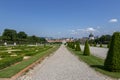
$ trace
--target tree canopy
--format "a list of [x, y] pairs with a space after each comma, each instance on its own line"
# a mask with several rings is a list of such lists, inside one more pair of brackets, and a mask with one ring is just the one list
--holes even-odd
[[43, 43], [47, 42], [45, 38], [38, 37], [34, 35], [33, 36], [29, 36], [23, 31], [21, 31], [17, 33], [17, 31], [12, 29], [5, 29], [1, 37], [0, 37], [3, 42], [12, 42], [25, 43]]

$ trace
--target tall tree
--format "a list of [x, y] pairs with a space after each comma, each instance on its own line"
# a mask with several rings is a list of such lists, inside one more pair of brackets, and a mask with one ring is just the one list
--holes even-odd
[[10, 29], [5, 29], [2, 35], [3, 39], [4, 40], [11, 41], [15, 41], [17, 38], [17, 34], [16, 30]]
[[17, 34], [18, 38], [18, 39], [22, 40], [27, 38], [27, 34], [25, 32], [21, 31]]

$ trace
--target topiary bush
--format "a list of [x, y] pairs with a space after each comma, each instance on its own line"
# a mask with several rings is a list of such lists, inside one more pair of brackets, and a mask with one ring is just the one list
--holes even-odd
[[97, 45], [95, 41], [94, 43], [94, 47], [98, 46]]
[[81, 51], [80, 43], [78, 42], [75, 43], [76, 47], [75, 45], [75, 51]]
[[72, 47], [70, 48], [75, 49], [75, 44], [76, 43], [72, 42]]
[[120, 32], [115, 32], [112, 37], [111, 44], [110, 42], [110, 47], [105, 61], [104, 64], [105, 69], [113, 72], [120, 72]]
[[85, 43], [84, 51], [83, 55], [88, 56], [90, 55], [90, 51], [88, 41], [87, 39]]
[[110, 45], [111, 41], [107, 44], [107, 48], [110, 48]]
[[102, 44], [103, 43], [100, 43], [100, 47], [103, 47]]

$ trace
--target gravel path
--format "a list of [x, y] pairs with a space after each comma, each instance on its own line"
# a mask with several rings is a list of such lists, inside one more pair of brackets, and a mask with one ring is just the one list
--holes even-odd
[[[94, 47], [90, 47], [90, 50], [91, 54], [92, 54], [101, 58], [105, 59], [108, 51], [108, 48], [104, 48]], [[82, 44], [81, 46], [82, 52], [84, 50], [84, 46]]]
[[55, 53], [55, 54], [45, 59], [42, 63], [37, 65], [34, 69], [29, 71], [29, 72], [17, 79], [18, 80], [112, 80], [112, 79], [97, 72], [92, 69], [87, 65], [83, 62], [79, 60], [76, 56], [72, 54], [66, 49], [64, 45], [62, 45]]

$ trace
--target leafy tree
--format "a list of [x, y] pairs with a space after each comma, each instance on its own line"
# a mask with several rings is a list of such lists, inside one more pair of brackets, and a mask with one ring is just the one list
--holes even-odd
[[90, 55], [90, 51], [88, 41], [87, 39], [85, 43], [84, 51], [83, 55], [88, 56]]
[[48, 41], [44, 38], [42, 36], [39, 40], [40, 43], [46, 43]]
[[111, 38], [111, 35], [103, 35], [99, 38], [100, 42], [105, 43], [107, 44], [107, 42], [108, 44]]
[[17, 34], [16, 30], [9, 29], [5, 29], [2, 35], [4, 42], [5, 40], [10, 41], [15, 41], [17, 38]]
[[104, 66], [106, 70], [117, 72], [120, 72], [120, 32], [115, 32], [112, 37], [111, 44], [110, 42], [110, 47], [105, 61]]
[[28, 39], [29, 43], [37, 43], [39, 39], [38, 38], [37, 36], [33, 35], [34, 36], [29, 36]]
[[20, 40], [26, 39], [27, 38], [27, 34], [25, 32], [21, 31], [17, 34], [17, 35]]

